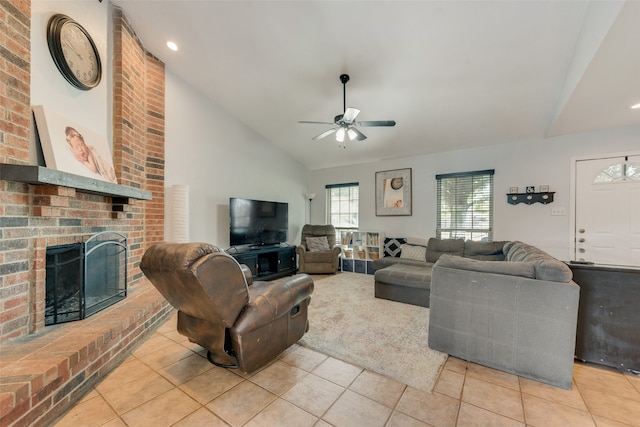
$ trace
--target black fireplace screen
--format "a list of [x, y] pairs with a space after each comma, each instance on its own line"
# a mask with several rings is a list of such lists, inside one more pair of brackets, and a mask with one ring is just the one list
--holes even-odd
[[127, 241], [125, 236], [117, 232], [105, 231], [90, 237], [86, 242], [48, 247], [46, 254], [46, 294], [45, 325], [49, 325], [83, 319], [125, 298], [127, 291]]

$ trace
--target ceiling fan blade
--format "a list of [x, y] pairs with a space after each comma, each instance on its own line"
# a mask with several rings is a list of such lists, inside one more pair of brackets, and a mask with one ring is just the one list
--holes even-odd
[[302, 120], [304, 121], [298, 121], [298, 123], [311, 124], [320, 124], [329, 125], [333, 125], [336, 124], [332, 122], [328, 122], [312, 121], [306, 121]]
[[350, 127], [350, 130], [354, 131], [357, 135], [355, 138], [356, 140], [361, 141], [367, 139], [367, 136], [365, 135], [356, 128], [354, 127]]
[[349, 124], [353, 123], [353, 122], [360, 112], [360, 110], [355, 108], [350, 107], [346, 109], [342, 118], [343, 121]]
[[385, 120], [383, 121], [366, 121], [356, 122], [355, 124], [359, 126], [370, 127], [395, 126], [396, 122], [392, 120]]
[[314, 140], [318, 140], [326, 137], [336, 132], [338, 128], [332, 128], [312, 138]]

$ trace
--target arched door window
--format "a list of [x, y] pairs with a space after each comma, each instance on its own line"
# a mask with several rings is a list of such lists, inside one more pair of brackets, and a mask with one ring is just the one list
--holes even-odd
[[629, 181], [640, 181], [640, 165], [628, 162], [623, 162], [608, 166], [595, 176], [594, 183], [607, 183]]

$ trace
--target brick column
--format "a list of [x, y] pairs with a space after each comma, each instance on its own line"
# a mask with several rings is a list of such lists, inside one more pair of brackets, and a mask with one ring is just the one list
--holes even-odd
[[[27, 1], [0, 2], [0, 162], [7, 163], [24, 164], [28, 163], [31, 132], [30, 75], [31, 51], [30, 52], [31, 2]], [[30, 268], [29, 232], [23, 228], [28, 226], [28, 216], [30, 208], [30, 187], [26, 184], [4, 181], [0, 180], [0, 264], [0, 342], [12, 337], [24, 335], [29, 332], [31, 304], [30, 286], [34, 277]]]
[[130, 256], [138, 263], [149, 244], [164, 239], [164, 143], [165, 85], [164, 64], [146, 51], [120, 9], [115, 9], [114, 14], [114, 55], [117, 59], [114, 75], [114, 151], [114, 162], [120, 173], [119, 179], [122, 184], [145, 189], [153, 193], [152, 200], [145, 203], [144, 227], [139, 228], [140, 232], [133, 235]]

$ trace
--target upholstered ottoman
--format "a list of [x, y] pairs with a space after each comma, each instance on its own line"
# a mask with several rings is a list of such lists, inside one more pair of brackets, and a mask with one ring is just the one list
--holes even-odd
[[[426, 307], [429, 307], [431, 278], [431, 268], [425, 268], [425, 262], [420, 265], [400, 264], [394, 264], [376, 271], [374, 276], [375, 286], [375, 297]], [[432, 266], [432, 263], [426, 263]]]

